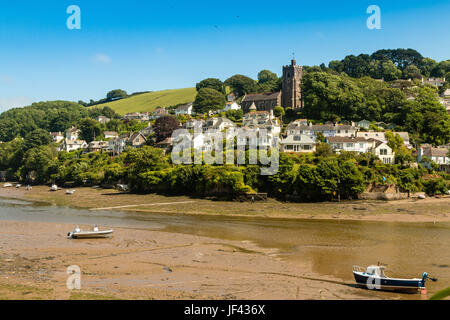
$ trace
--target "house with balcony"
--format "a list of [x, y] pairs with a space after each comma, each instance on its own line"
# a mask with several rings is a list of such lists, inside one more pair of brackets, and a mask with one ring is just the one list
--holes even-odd
[[289, 135], [284, 139], [280, 142], [281, 150], [282, 152], [303, 153], [312, 153], [316, 151], [316, 138], [313, 136], [302, 134], [297, 134], [299, 135], [293, 134], [295, 135]]

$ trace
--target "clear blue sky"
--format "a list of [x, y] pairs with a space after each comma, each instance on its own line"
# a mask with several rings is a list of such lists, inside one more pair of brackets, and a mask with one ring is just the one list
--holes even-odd
[[[216, 77], [224, 80], [235, 73], [244, 74], [255, 78], [260, 70], [267, 69], [280, 74], [282, 65], [289, 63], [294, 51], [298, 63], [304, 65], [316, 65], [343, 58], [349, 54], [370, 53], [382, 48], [415, 48], [424, 55], [439, 61], [450, 59], [450, 1], [398, 0], [296, 1], [233, 0], [223, 1], [161, 1], [145, 0], [110, 1], [100, 0], [14, 1], [0, 0], [0, 111], [37, 101], [62, 99], [76, 101], [103, 98], [110, 89], [122, 88], [130, 92], [175, 88], [194, 87], [196, 82], [208, 77]], [[374, 3], [381, 8], [382, 30], [370, 30], [366, 27], [367, 7]], [[81, 8], [82, 30], [67, 30], [67, 7], [74, 4]]]

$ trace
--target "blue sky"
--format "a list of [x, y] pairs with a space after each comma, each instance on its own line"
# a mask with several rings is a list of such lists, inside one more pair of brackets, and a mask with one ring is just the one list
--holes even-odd
[[[255, 78], [260, 70], [267, 69], [280, 74], [282, 65], [289, 63], [294, 51], [298, 63], [304, 65], [316, 65], [343, 58], [349, 54], [370, 53], [382, 48], [415, 48], [424, 55], [439, 61], [450, 59], [450, 1], [389, 0], [309, 1], [255, 1], [251, 0], [205, 1], [158, 1], [148, 0], [106, 1], [102, 0], [12, 1], [0, 0], [0, 111], [38, 101], [59, 99], [76, 101], [103, 98], [109, 90], [121, 88], [130, 92], [190, 87], [204, 78], [215, 77], [224, 80], [235, 73], [244, 74]], [[366, 27], [367, 7], [374, 4], [381, 8], [382, 30], [370, 30]], [[81, 9], [81, 30], [68, 30], [66, 8], [71, 5], [78, 5]]]

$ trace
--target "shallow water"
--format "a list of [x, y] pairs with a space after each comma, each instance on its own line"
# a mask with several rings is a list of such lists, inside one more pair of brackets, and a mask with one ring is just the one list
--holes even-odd
[[[351, 221], [272, 219], [264, 218], [155, 214], [113, 211], [92, 211], [30, 203], [25, 201], [0, 199], [0, 220], [49, 222], [90, 225], [96, 224], [111, 227], [127, 227], [196, 235], [229, 240], [250, 241], [267, 248], [273, 248], [277, 256], [311, 272], [336, 278], [348, 283], [353, 283], [352, 265], [365, 266], [381, 262], [387, 265], [387, 275], [404, 278], [420, 278], [422, 273], [427, 271], [440, 280], [436, 283], [428, 282], [429, 294], [450, 286], [450, 223], [406, 223]], [[386, 297], [399, 298], [420, 298], [420, 295], [382, 294]]]

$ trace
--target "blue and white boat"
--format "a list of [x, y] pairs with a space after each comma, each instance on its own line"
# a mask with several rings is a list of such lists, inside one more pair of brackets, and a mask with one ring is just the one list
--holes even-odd
[[385, 267], [378, 265], [376, 266], [372, 265], [365, 270], [358, 266], [353, 266], [353, 273], [358, 287], [374, 290], [393, 291], [412, 293], [416, 293], [420, 290], [426, 289], [425, 285], [427, 280], [437, 281], [437, 279], [430, 277], [428, 273], [424, 272], [421, 279], [416, 278], [412, 279], [390, 278], [385, 275]]

